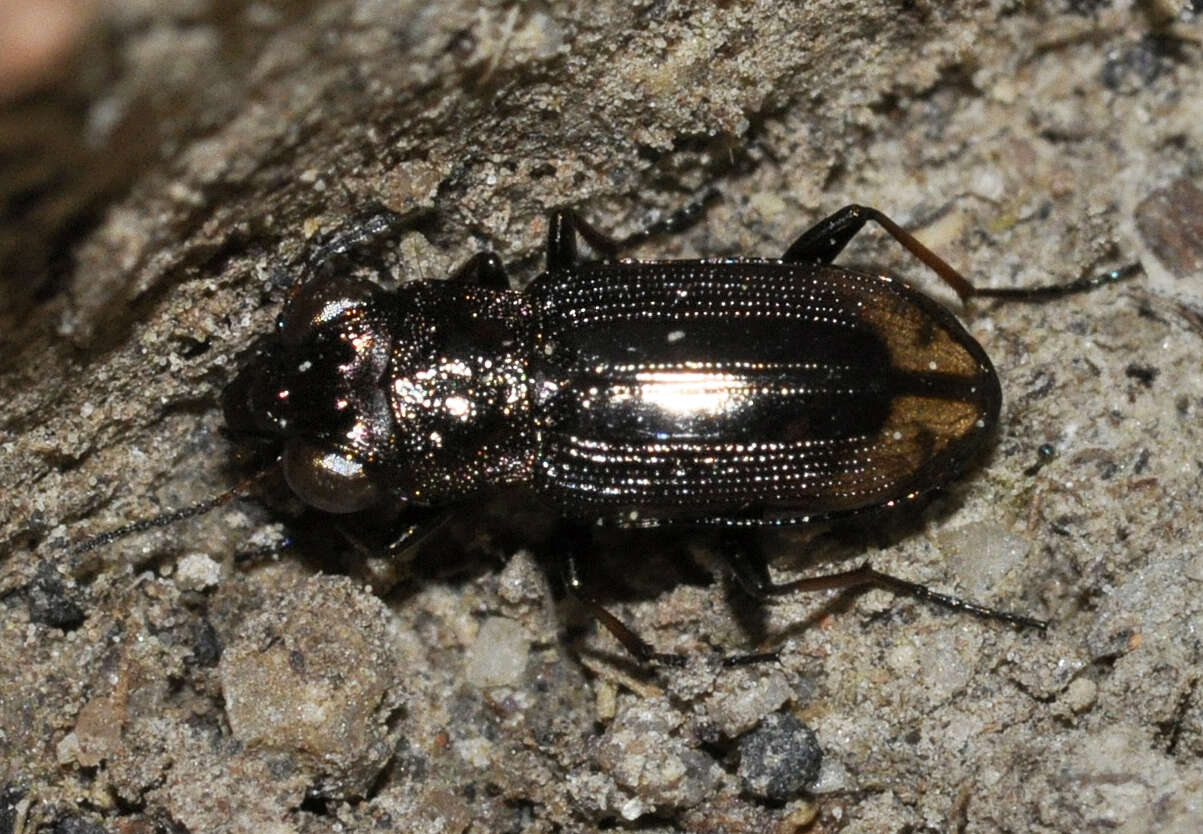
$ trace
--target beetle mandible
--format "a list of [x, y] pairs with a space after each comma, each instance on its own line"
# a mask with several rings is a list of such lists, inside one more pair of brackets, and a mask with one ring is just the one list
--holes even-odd
[[[514, 291], [497, 254], [478, 253], [447, 280], [416, 280], [388, 293], [369, 280], [332, 271], [296, 286], [278, 319], [275, 336], [223, 391], [223, 412], [234, 437], [277, 447], [285, 481], [305, 503], [336, 515], [380, 508], [395, 519], [397, 543], [415, 540], [444, 517], [444, 510], [493, 487], [521, 483], [577, 525], [599, 521], [630, 527], [689, 525], [721, 528], [734, 574], [755, 597], [873, 584], [979, 615], [1043, 629], [1045, 622], [954, 598], [863, 566], [854, 570], [774, 585], [748, 537], [757, 527], [839, 521], [919, 499], [963, 474], [987, 446], [998, 421], [1002, 391], [990, 358], [948, 309], [899, 279], [838, 267], [831, 262], [868, 221], [874, 221], [965, 299], [978, 297], [1042, 300], [1093, 288], [1131, 275], [1137, 265], [1062, 285], [1012, 289], [980, 289], [877, 209], [850, 204], [800, 235], [779, 259], [619, 260], [623, 243], [609, 238], [566, 209], [550, 220], [545, 270], [521, 292]], [[567, 586], [638, 660], [680, 663], [681, 657], [657, 652], [601, 606], [578, 577], [580, 528], [562, 557]], [[124, 534], [206, 511], [238, 489], [217, 499], [104, 534], [77, 547], [88, 550]], [[601, 257], [584, 261], [578, 254], [578, 235]]]

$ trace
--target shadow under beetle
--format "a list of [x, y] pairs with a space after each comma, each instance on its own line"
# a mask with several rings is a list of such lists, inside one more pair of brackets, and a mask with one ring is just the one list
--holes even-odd
[[[842, 520], [915, 500], [961, 476], [986, 447], [997, 424], [1001, 401], [1000, 381], [986, 353], [948, 309], [894, 277], [862, 273], [830, 263], [872, 219], [950, 285], [963, 301], [976, 295], [1038, 301], [1085, 290], [1132, 275], [1136, 266], [1059, 286], [980, 290], [878, 210], [851, 204], [805, 231], [779, 259], [619, 260], [621, 246], [564, 209], [550, 219], [546, 269], [522, 292], [513, 291], [498, 255], [479, 253], [447, 280], [418, 280], [387, 293], [366, 279], [330, 272], [293, 288], [270, 342], [224, 391], [222, 409], [233, 437], [277, 449], [286, 483], [305, 503], [332, 514], [378, 509], [395, 520], [395, 545], [413, 542], [442, 521], [449, 509], [492, 487], [522, 483], [577, 525], [562, 538], [565, 585], [637, 660], [678, 664], [680, 656], [658, 653], [601, 606], [578, 577], [586, 524], [600, 521], [628, 527], [687, 525], [723, 528], [726, 555], [740, 584], [758, 599], [795, 592], [875, 584], [980, 616], [1043, 629], [1042, 621], [957, 599], [864, 567], [775, 585], [755, 551], [754, 528]], [[204, 512], [236, 494], [238, 487], [216, 499], [98, 536], [75, 549], [88, 550], [124, 535]], [[590, 262], [577, 256], [578, 234], [601, 258]]]

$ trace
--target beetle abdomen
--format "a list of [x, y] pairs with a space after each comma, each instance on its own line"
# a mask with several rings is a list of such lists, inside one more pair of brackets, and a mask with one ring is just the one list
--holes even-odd
[[948, 311], [900, 282], [828, 266], [763, 261], [587, 264], [573, 271], [545, 274], [530, 288], [544, 396], [537, 406], [536, 488], [563, 509], [593, 515], [639, 510], [643, 517], [745, 516], [750, 512], [814, 514], [851, 511], [911, 496], [924, 484], [944, 482], [970, 464], [998, 413], [1000, 394], [997, 379], [984, 352]]

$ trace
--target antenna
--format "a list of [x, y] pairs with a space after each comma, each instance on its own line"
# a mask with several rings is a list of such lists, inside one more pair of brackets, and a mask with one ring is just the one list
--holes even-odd
[[168, 526], [179, 521], [203, 515], [214, 509], [230, 502], [264, 477], [279, 462], [278, 458], [226, 491], [188, 506], [176, 509], [151, 517], [138, 520], [114, 529], [101, 533], [71, 547], [68, 552], [73, 556], [81, 555], [131, 535], [149, 530]]

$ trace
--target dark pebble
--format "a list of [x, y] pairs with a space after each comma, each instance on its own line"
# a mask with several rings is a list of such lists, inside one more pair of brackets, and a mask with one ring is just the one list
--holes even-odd
[[778, 712], [766, 716], [756, 728], [739, 740], [740, 762], [738, 772], [746, 792], [771, 801], [783, 802], [793, 798], [817, 779], [822, 759], [822, 752], [813, 731], [790, 713]]

